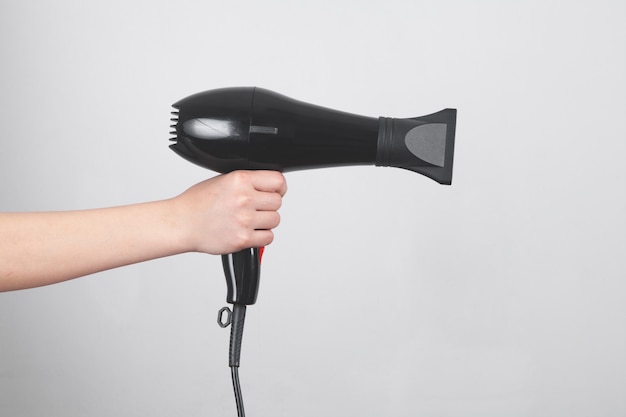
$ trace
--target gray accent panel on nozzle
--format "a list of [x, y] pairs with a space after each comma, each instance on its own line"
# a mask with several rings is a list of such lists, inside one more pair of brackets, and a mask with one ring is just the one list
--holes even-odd
[[447, 125], [442, 123], [433, 123], [415, 127], [408, 132], [405, 137], [405, 143], [408, 149], [417, 157], [428, 163], [441, 167], [444, 166], [445, 159], [446, 137]]

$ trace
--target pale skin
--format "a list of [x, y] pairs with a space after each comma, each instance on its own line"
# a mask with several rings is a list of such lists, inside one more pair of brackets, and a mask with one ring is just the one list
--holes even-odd
[[178, 196], [169, 199], [125, 206], [79, 211], [54, 212], [0, 213], [0, 292], [48, 285], [122, 266], [186, 252], [202, 252], [216, 255], [235, 252], [246, 248], [266, 246], [274, 240], [273, 230], [281, 222], [278, 212], [287, 189], [285, 180], [281, 173], [270, 171], [236, 171], [196, 184]]

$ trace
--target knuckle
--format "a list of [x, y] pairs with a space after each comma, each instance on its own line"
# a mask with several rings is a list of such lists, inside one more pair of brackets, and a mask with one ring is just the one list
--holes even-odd
[[242, 186], [249, 182], [249, 173], [245, 171], [234, 171], [230, 173], [231, 178], [235, 185], [236, 186]]
[[251, 241], [251, 237], [250, 233], [242, 232], [238, 234], [237, 234], [235, 238], [234, 239], [234, 244], [236, 248], [240, 249], [245, 248], [250, 246]]
[[236, 179], [240, 180], [242, 179], [246, 179], [248, 175], [248, 172], [243, 170], [235, 170], [237, 171], [233, 171], [231, 174], [235, 180]]
[[242, 212], [238, 215], [237, 219], [237, 223], [239, 227], [245, 230], [249, 229], [252, 224], [253, 220], [253, 217], [247, 212]]
[[250, 195], [246, 194], [241, 194], [237, 196], [236, 201], [236, 208], [239, 209], [244, 209], [251, 206], [253, 203], [253, 199]]

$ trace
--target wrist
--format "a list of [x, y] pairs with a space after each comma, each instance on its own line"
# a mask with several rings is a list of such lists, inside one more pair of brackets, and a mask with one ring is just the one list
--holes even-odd
[[161, 206], [159, 223], [162, 229], [161, 235], [167, 242], [168, 250], [172, 255], [190, 252], [195, 252], [196, 248], [193, 239], [193, 229], [189, 224], [186, 211], [177, 197], [169, 199], [157, 202]]

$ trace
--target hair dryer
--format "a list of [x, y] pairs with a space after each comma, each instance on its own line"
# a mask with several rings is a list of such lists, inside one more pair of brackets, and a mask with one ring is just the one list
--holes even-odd
[[360, 165], [390, 166], [408, 169], [427, 176], [442, 184], [451, 184], [454, 146], [456, 109], [448, 109], [426, 116], [402, 119], [366, 117], [333, 110], [297, 101], [262, 88], [224, 88], [195, 94], [177, 102], [173, 128], [176, 142], [170, 147], [181, 156], [201, 166], [222, 173], [240, 169], [262, 169], [288, 171], [337, 166]]
[[[410, 170], [426, 176], [442, 184], [451, 184], [456, 120], [456, 109], [447, 109], [425, 116], [410, 118], [367, 117], [338, 111], [295, 100], [262, 88], [243, 87], [211, 90], [192, 95], [174, 104], [172, 142], [171, 149], [187, 160], [206, 168], [222, 173], [238, 170], [276, 170], [284, 172], [316, 168], [357, 165], [391, 166]], [[262, 248], [252, 248], [222, 257], [227, 286], [227, 302], [233, 304], [233, 313], [225, 306], [218, 315], [218, 321], [223, 328], [232, 323], [229, 359], [239, 417], [244, 415], [238, 376], [239, 361], [246, 306], [256, 303], [259, 282]]]

